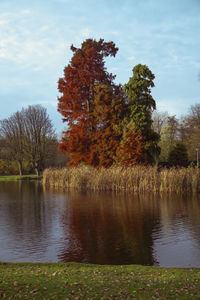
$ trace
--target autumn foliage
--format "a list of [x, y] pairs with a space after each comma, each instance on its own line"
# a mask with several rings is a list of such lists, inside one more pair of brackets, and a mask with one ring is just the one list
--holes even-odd
[[[133, 104], [129, 99], [122, 86], [114, 83], [115, 76], [107, 71], [105, 67], [105, 58], [109, 56], [115, 56], [118, 50], [113, 42], [105, 42], [102, 38], [99, 41], [88, 39], [82, 43], [81, 48], [75, 48], [72, 44], [71, 48], [73, 56], [69, 64], [65, 67], [63, 78], [59, 78], [58, 89], [61, 95], [58, 99], [58, 111], [62, 114], [64, 122], [67, 122], [68, 128], [63, 134], [62, 140], [59, 146], [59, 150], [64, 152], [70, 156], [69, 166], [77, 166], [82, 163], [95, 166], [109, 167], [114, 164], [127, 165], [132, 165], [136, 163], [146, 163], [149, 157], [145, 151], [146, 143], [150, 141], [145, 137], [144, 132], [136, 124], [131, 122], [132, 117], [130, 114]], [[152, 115], [148, 113], [148, 118]], [[147, 107], [148, 112], [150, 107]]]

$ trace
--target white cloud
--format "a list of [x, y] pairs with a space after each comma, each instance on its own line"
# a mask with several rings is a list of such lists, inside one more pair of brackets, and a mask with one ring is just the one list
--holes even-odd
[[0, 26], [3, 25], [7, 24], [9, 22], [5, 19], [0, 19]]
[[42, 26], [40, 29], [40, 31], [46, 31], [50, 28], [47, 26]]
[[26, 15], [31, 14], [31, 11], [27, 9], [23, 10], [22, 9], [22, 14]]
[[91, 37], [92, 33], [92, 30], [89, 28], [84, 28], [80, 30], [80, 37], [83, 39]]
[[50, 61], [52, 63], [61, 56], [66, 48], [66, 44], [65, 40], [58, 35], [57, 32], [52, 29], [54, 25], [48, 24], [44, 24], [40, 21], [37, 20], [36, 15], [31, 19], [25, 15], [29, 14], [27, 10], [19, 12], [13, 13], [0, 14], [0, 21], [1, 19], [0, 28], [0, 59], [7, 60], [13, 62], [18, 65], [24, 68], [32, 68], [35, 70], [40, 68], [44, 68], [50, 65]]
[[66, 61], [66, 57], [70, 52], [69, 48], [70, 44], [74, 43], [74, 45], [80, 44], [83, 40], [92, 36], [92, 30], [88, 27], [73, 27], [67, 26], [62, 32], [57, 24], [55, 17], [42, 18], [41, 15], [34, 11], [23, 10], [13, 13], [0, 13], [0, 59], [4, 61], [9, 61], [19, 67], [25, 69], [30, 69], [34, 71], [49, 69], [54, 70], [62, 64], [62, 69], [64, 66], [62, 61]]
[[131, 61], [135, 61], [136, 59], [136, 57], [135, 56], [132, 56], [128, 57], [128, 60]]
[[119, 36], [120, 34], [120, 32], [118, 31], [111, 31], [111, 34], [115, 36]]

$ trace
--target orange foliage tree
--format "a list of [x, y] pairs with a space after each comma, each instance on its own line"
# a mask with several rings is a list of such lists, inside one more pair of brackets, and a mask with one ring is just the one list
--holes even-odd
[[121, 86], [110, 86], [101, 84], [95, 87], [94, 102], [95, 106], [92, 114], [95, 124], [95, 131], [93, 135], [92, 142], [90, 157], [90, 164], [96, 166], [109, 167], [115, 162], [116, 152], [119, 146], [121, 137], [121, 123], [124, 117], [125, 105], [125, 101], [123, 91]]
[[147, 159], [145, 154], [143, 144], [144, 146], [144, 141], [142, 136], [140, 132], [133, 127], [134, 128], [124, 128], [122, 137], [118, 148], [116, 152], [116, 160], [120, 165], [131, 166], [135, 165], [136, 164], [145, 164], [147, 163]]
[[95, 122], [92, 115], [94, 108], [94, 100], [95, 86], [100, 83], [112, 86], [115, 76], [107, 72], [105, 66], [104, 58], [108, 56], [115, 56], [118, 50], [113, 42], [105, 42], [101, 38], [99, 41], [88, 39], [83, 42], [81, 48], [75, 48], [72, 44], [71, 49], [74, 54], [68, 66], [64, 70], [64, 77], [59, 79], [58, 85], [58, 89], [61, 95], [58, 99], [59, 102], [58, 107], [58, 111], [63, 115], [63, 121], [68, 123], [68, 128], [64, 134], [61, 142], [59, 146], [59, 149], [71, 155], [70, 165], [75, 166], [81, 162], [90, 163], [91, 159], [91, 147], [93, 143], [92, 138], [95, 131]]

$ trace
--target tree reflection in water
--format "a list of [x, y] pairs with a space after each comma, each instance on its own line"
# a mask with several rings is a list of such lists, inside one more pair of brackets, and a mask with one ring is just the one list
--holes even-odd
[[128, 195], [108, 194], [80, 194], [77, 192], [70, 192], [71, 199], [70, 206], [63, 213], [62, 219], [64, 231], [66, 235], [66, 244], [66, 248], [61, 251], [58, 258], [62, 261], [75, 261], [102, 264], [131, 264], [156, 265], [152, 253], [153, 245], [152, 232], [154, 228], [159, 222], [159, 212], [158, 201], [149, 195], [138, 197]]

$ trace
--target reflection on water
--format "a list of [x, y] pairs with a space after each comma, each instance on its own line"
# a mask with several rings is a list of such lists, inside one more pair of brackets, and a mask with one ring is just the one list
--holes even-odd
[[21, 261], [72, 261], [105, 264], [137, 264], [171, 266], [196, 266], [200, 267], [200, 199], [195, 198], [167, 197], [155, 197], [151, 195], [141, 196], [108, 194], [80, 193], [73, 191], [69, 192], [44, 191], [42, 185], [36, 181], [30, 182], [25, 181], [21, 182], [0, 182], [0, 261], [10, 261], [14, 262]]
[[104, 264], [127, 264], [131, 263], [144, 264], [154, 264], [154, 260], [152, 256], [153, 243], [152, 236], [152, 231], [158, 222], [159, 216], [159, 209], [152, 199], [148, 198], [142, 201], [137, 198], [104, 194], [104, 195], [87, 194], [83, 195], [72, 193], [70, 195], [71, 200], [70, 205], [63, 210], [62, 219], [64, 236], [68, 236], [67, 243], [58, 256], [63, 261], [67, 261], [71, 260], [76, 261], [90, 262]]

